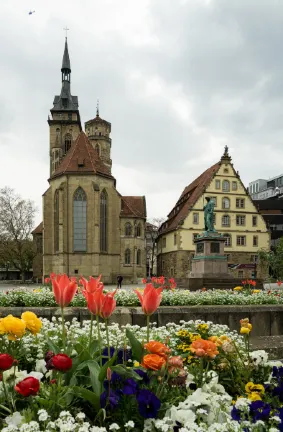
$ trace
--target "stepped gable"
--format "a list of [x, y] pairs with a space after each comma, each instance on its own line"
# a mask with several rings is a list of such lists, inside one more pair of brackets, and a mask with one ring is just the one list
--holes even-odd
[[85, 133], [82, 131], [74, 142], [59, 166], [55, 171], [51, 177], [52, 178], [57, 177], [62, 175], [75, 174], [99, 174], [110, 178], [114, 178], [110, 173], [109, 169], [103, 162], [99, 155], [95, 151], [92, 146]]
[[182, 223], [189, 213], [191, 209], [199, 198], [203, 195], [204, 191], [211, 181], [215, 174], [221, 166], [221, 162], [218, 162], [209, 168], [205, 171], [196, 179], [189, 185], [185, 188], [173, 209], [169, 214], [167, 220], [161, 225], [160, 233], [168, 232], [175, 229]]
[[121, 211], [120, 215], [124, 217], [131, 217], [146, 218], [146, 206], [145, 197], [143, 196], [121, 196]]

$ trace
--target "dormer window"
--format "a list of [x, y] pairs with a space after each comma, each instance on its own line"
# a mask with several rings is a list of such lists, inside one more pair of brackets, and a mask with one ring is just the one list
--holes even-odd
[[82, 158], [78, 158], [78, 167], [84, 167], [84, 159]]

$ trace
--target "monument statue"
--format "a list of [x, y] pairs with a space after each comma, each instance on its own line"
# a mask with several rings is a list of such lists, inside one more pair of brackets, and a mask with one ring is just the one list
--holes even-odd
[[204, 207], [204, 219], [205, 231], [208, 232], [216, 232], [215, 228], [214, 227], [214, 208], [215, 204], [213, 200], [212, 200], [208, 197], [206, 197], [207, 204]]

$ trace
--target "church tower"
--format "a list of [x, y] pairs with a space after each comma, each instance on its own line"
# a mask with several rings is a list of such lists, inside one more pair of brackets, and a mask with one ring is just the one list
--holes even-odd
[[78, 96], [71, 96], [71, 67], [68, 49], [67, 36], [66, 38], [61, 70], [62, 76], [62, 86], [60, 95], [56, 95], [54, 98], [53, 107], [50, 111], [51, 113], [51, 119], [48, 115], [48, 121], [50, 132], [50, 177], [58, 167], [73, 143], [75, 141], [82, 129], [79, 111]]
[[112, 163], [111, 156], [111, 145], [112, 141], [110, 137], [111, 129], [111, 123], [101, 118], [99, 114], [99, 107], [97, 104], [96, 116], [94, 119], [90, 120], [85, 123], [85, 128], [86, 134], [94, 149], [96, 153], [102, 160], [104, 164], [111, 174]]

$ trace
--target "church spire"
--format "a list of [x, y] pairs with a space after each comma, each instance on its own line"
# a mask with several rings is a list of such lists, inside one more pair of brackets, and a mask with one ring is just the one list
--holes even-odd
[[65, 39], [65, 45], [62, 63], [62, 69], [61, 67], [62, 77], [62, 82], [65, 81], [71, 82], [70, 81], [71, 68], [69, 54], [68, 49], [67, 36]]

